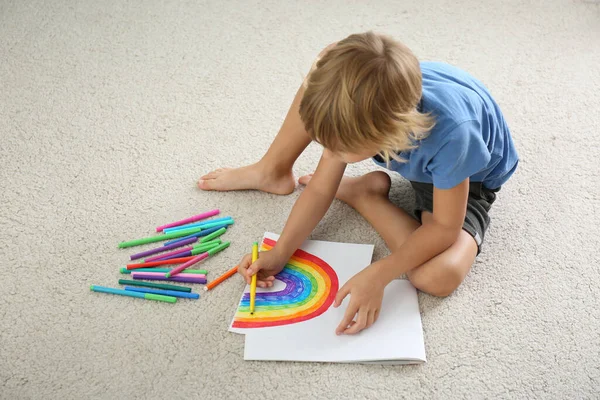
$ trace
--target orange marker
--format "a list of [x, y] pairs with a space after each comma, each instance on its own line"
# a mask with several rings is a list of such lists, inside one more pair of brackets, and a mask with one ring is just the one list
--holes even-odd
[[224, 274], [207, 284], [204, 288], [205, 292], [206, 291], [210, 290], [224, 281], [237, 273], [238, 269], [239, 266], [236, 266]]
[[194, 258], [194, 255], [189, 257], [175, 258], [167, 260], [155, 261], [151, 262], [139, 263], [128, 264], [126, 267], [127, 270], [131, 270], [141, 268], [145, 268], [157, 266], [161, 265], [174, 264], [179, 264], [184, 263]]

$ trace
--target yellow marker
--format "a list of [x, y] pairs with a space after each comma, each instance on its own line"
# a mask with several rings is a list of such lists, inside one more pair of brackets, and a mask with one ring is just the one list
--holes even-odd
[[[256, 273], [252, 276], [251, 280], [250, 291], [250, 313], [253, 314], [255, 309], [256, 285], [257, 287], [257, 273]], [[252, 249], [252, 263], [254, 263], [258, 258], [258, 243], [254, 242]]]

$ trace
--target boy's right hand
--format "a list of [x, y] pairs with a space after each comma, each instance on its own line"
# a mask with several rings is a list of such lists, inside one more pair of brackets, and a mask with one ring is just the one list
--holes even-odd
[[272, 287], [275, 279], [273, 276], [282, 271], [285, 265], [287, 260], [283, 260], [274, 249], [273, 250], [259, 253], [259, 257], [257, 261], [252, 264], [251, 259], [251, 254], [245, 255], [239, 265], [238, 271], [244, 278], [249, 285], [251, 283], [251, 279], [254, 274], [258, 274], [257, 279], [257, 286], [263, 288]]

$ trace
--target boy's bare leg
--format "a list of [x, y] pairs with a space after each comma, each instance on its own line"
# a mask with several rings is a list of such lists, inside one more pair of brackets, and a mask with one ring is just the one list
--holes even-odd
[[[341, 182], [335, 197], [356, 209], [376, 230], [381, 236], [391, 251], [398, 249], [411, 234], [420, 226], [419, 222], [403, 210], [389, 201], [389, 192], [391, 184], [390, 178], [385, 172], [377, 171], [356, 178], [344, 177]], [[307, 184], [311, 176], [300, 177], [299, 183]]]
[[[476, 242], [470, 234], [463, 230], [461, 230], [459, 237], [453, 245], [445, 251], [419, 267], [412, 270], [406, 274], [415, 287], [423, 291], [437, 296], [444, 297], [450, 295], [462, 282], [470, 270], [476, 258], [478, 249]], [[424, 224], [433, 222], [433, 215], [428, 212], [423, 212], [421, 219]]]
[[[401, 246], [410, 235], [419, 227], [420, 223], [403, 210], [392, 203], [389, 199], [389, 191], [391, 183], [389, 176], [383, 172], [376, 171], [357, 178], [344, 177], [337, 192], [336, 197], [356, 209], [375, 229], [385, 241], [389, 249], [393, 252]], [[410, 271], [407, 275], [414, 286], [420, 290], [436, 296], [446, 296], [452, 293], [460, 284], [469, 271], [477, 253], [477, 246], [473, 238], [466, 231], [461, 231], [459, 238], [449, 249], [422, 265]], [[432, 214], [428, 213], [423, 213], [422, 219], [424, 223], [431, 223]], [[310, 180], [310, 175], [300, 178], [300, 183], [305, 184]]]
[[198, 182], [198, 188], [205, 190], [214, 190], [221, 191], [255, 189], [276, 194], [289, 194], [295, 189], [295, 181], [292, 171], [293, 164], [311, 141], [305, 130], [299, 114], [299, 108], [304, 92], [301, 86], [295, 97], [279, 132], [267, 152], [259, 162], [245, 167], [230, 169], [218, 169], [201, 177]]

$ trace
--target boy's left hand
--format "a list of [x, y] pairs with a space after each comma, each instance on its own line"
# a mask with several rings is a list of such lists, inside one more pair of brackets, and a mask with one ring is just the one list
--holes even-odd
[[[381, 306], [385, 285], [378, 276], [377, 269], [371, 265], [351, 278], [338, 292], [335, 299], [334, 307], [339, 307], [346, 296], [350, 294], [350, 301], [343, 319], [336, 330], [336, 335], [347, 334], [354, 334], [369, 327], [377, 320]], [[357, 316], [356, 320], [353, 319]]]

